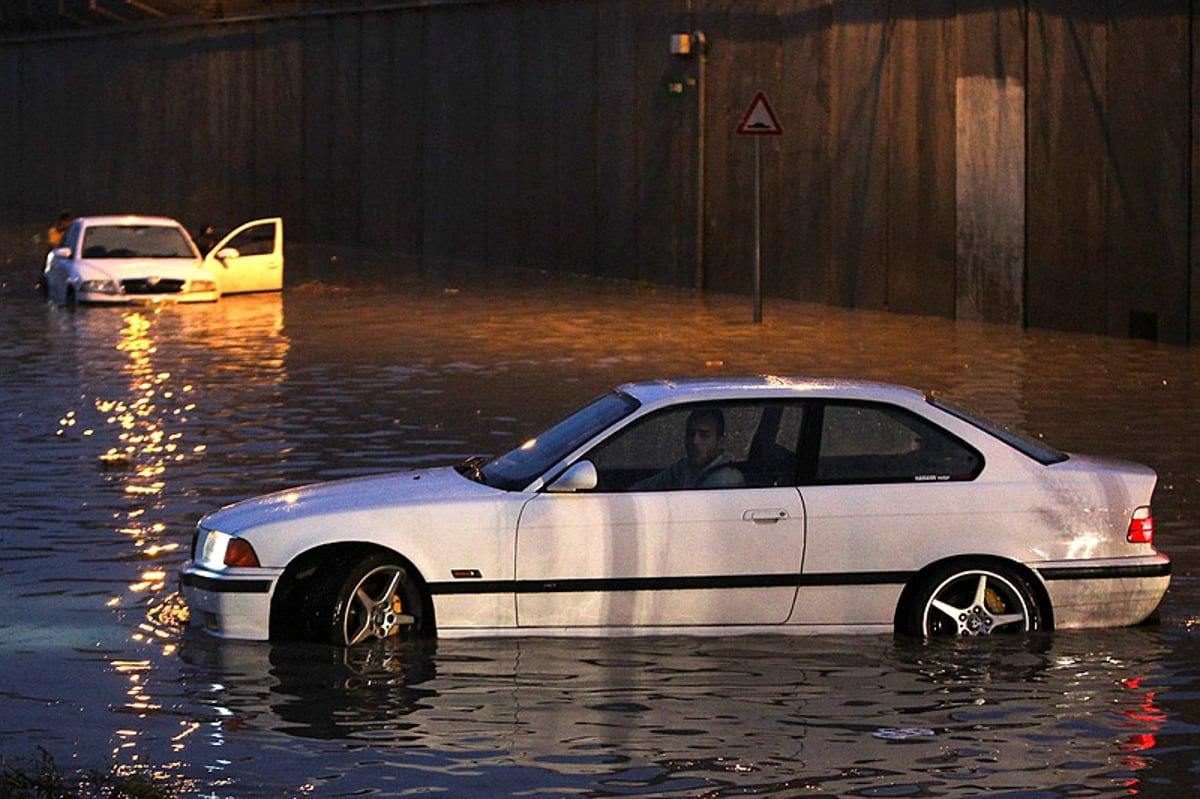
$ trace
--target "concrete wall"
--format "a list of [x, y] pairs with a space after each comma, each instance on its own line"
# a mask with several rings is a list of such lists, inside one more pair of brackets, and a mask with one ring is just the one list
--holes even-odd
[[[766, 91], [785, 134], [763, 139], [763, 285], [767, 294], [831, 304], [1187, 342], [1200, 338], [1200, 280], [1195, 280], [1197, 140], [1196, 0], [1027, 0], [492, 0], [424, 0], [368, 10], [338, 9], [212, 23], [0, 40], [0, 142], [0, 227], [39, 230], [64, 206], [80, 212], [135, 211], [175, 215], [192, 227], [282, 213], [290, 239], [395, 252], [434, 272], [449, 262], [528, 267], [741, 292], [751, 291], [753, 142], [734, 131], [757, 91]], [[672, 55], [671, 34], [704, 31], [707, 57]]]
[[1120, 334], [1139, 331], [1175, 342], [1200, 338], [1200, 318], [1189, 312], [1189, 291], [1196, 263], [1189, 255], [1196, 234], [1191, 228], [1191, 175], [1196, 163], [1194, 103], [1195, 79], [1189, 65], [1195, 35], [1195, 9], [1186, 1], [1097, 3], [1063, 0], [1031, 4], [1027, 27], [1029, 84], [1028, 115], [1028, 319], [1030, 324]]

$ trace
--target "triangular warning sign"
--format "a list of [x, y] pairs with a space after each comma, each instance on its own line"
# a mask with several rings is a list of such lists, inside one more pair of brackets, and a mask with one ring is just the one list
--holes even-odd
[[764, 93], [760, 91], [756, 95], [752, 103], [743, 118], [737, 129], [737, 133], [741, 135], [782, 135], [782, 129]]

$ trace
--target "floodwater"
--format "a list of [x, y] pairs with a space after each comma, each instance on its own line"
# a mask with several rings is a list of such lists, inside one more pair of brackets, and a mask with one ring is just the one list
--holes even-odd
[[[38, 757], [40, 746], [65, 769], [121, 769], [161, 777], [197, 797], [530, 796], [1180, 797], [1200, 788], [1200, 588], [1197, 583], [1200, 413], [1196, 406], [1200, 351], [1133, 341], [850, 311], [768, 300], [755, 326], [750, 300], [529, 274], [431, 280], [292, 282], [282, 296], [232, 297], [204, 307], [65, 310], [48, 306], [11, 281], [0, 295], [0, 757]], [[176, 580], [196, 519], [210, 508], [283, 486], [457, 460], [506, 449], [611, 385], [642, 377], [767, 373], [883, 378], [933, 390], [1068, 449], [1140, 460], [1158, 469], [1157, 541], [1174, 559], [1174, 579], [1157, 626], [927, 645], [880, 636], [455, 640], [347, 651], [331, 647], [218, 642], [188, 630]]]

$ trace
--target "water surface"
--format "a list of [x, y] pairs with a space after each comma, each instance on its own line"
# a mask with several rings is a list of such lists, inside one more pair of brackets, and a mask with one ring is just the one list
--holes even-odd
[[[26, 756], [43, 747], [63, 765], [140, 770], [179, 781], [189, 795], [223, 797], [419, 795], [472, 796], [1184, 796], [1196, 791], [1198, 766], [1197, 505], [1200, 501], [1200, 415], [1195, 406], [1199, 352], [1141, 342], [851, 311], [767, 300], [762, 325], [752, 325], [750, 300], [525, 274], [430, 282], [304, 283], [275, 296], [234, 297], [203, 307], [63, 310], [11, 286], [0, 297], [0, 445], [4, 454], [0, 513], [0, 756]], [[196, 518], [216, 506], [284, 486], [458, 460], [511, 447], [596, 394], [624, 381], [661, 376], [765, 373], [878, 378], [918, 386], [1033, 432], [1062, 448], [1139, 460], [1158, 469], [1157, 543], [1174, 558], [1175, 572], [1159, 626], [974, 642], [914, 643], [883, 636], [471, 640], [371, 647], [352, 652], [321, 646], [220, 643], [188, 631], [176, 583]]]

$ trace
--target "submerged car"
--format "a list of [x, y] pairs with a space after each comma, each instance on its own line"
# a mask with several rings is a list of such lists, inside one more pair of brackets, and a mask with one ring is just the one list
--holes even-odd
[[281, 218], [260, 219], [240, 225], [219, 241], [209, 253], [201, 253], [185, 228], [172, 218], [145, 216], [95, 216], [74, 218], [58, 246], [48, 254], [41, 283], [49, 298], [59, 304], [120, 304], [166, 302], [215, 302], [221, 295], [282, 290], [283, 273], [283, 227]]
[[246, 500], [202, 517], [181, 579], [192, 623], [218, 636], [242, 639], [312, 639], [346, 645], [389, 636], [586, 635], [896, 632], [921, 636], [963, 636], [1137, 624], [1154, 615], [1170, 581], [1170, 559], [1154, 547], [1151, 502], [1157, 475], [1141, 464], [1064, 453], [1002, 429], [913, 389], [871, 382], [761, 377], [642, 382], [620, 386], [508, 453], [444, 467], [323, 483]]

